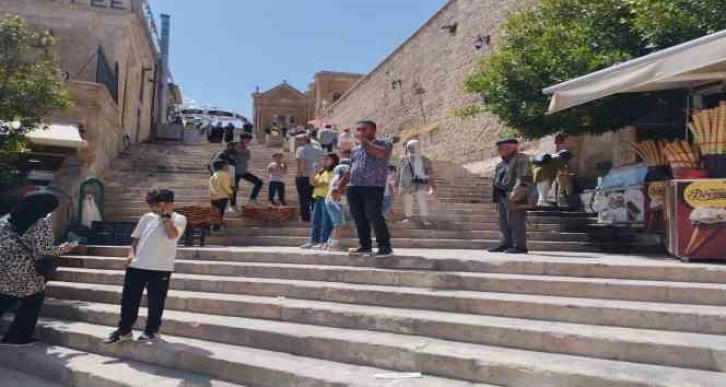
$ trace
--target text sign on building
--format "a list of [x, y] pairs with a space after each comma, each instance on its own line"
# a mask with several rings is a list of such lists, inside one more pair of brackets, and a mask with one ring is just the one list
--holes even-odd
[[50, 2], [62, 4], [88, 6], [96, 8], [109, 9], [114, 10], [125, 11], [129, 11], [133, 9], [131, 4], [133, 0], [35, 0], [37, 1]]

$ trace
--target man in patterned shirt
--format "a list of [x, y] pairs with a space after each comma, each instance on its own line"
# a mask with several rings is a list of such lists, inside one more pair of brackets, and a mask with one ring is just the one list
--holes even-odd
[[332, 195], [340, 197], [347, 187], [347, 198], [351, 212], [355, 222], [359, 239], [359, 247], [350, 251], [351, 255], [372, 255], [371, 225], [375, 233], [378, 246], [376, 257], [387, 257], [393, 254], [390, 239], [389, 230], [382, 212], [384, 192], [387, 180], [388, 168], [392, 147], [390, 143], [376, 138], [377, 127], [374, 121], [365, 120], [358, 123], [356, 137], [359, 144], [351, 150], [351, 167], [338, 188]]

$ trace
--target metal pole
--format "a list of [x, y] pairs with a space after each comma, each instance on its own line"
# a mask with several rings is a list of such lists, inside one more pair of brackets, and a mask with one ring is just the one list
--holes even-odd
[[161, 125], [167, 124], [167, 111], [168, 97], [167, 99], [169, 76], [169, 58], [170, 36], [170, 15], [166, 14], [161, 14], [161, 39], [160, 43], [161, 55], [160, 59], [161, 65], [160, 71], [161, 75], [159, 82], [159, 115], [158, 120]]

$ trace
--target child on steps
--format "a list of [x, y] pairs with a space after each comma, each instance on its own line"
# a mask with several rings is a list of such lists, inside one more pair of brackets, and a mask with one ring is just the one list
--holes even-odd
[[[269, 201], [271, 206], [279, 206], [277, 205], [287, 206], [285, 199], [285, 189], [284, 178], [287, 173], [287, 166], [283, 159], [283, 154], [279, 152], [272, 154], [273, 161], [268, 165], [267, 171], [269, 178]], [[275, 201], [276, 194], [279, 200], [279, 203]]]
[[[209, 190], [211, 205], [220, 212], [220, 221], [222, 225], [226, 208], [230, 198], [232, 197], [234, 193], [232, 180], [228, 170], [227, 164], [223, 160], [218, 160], [213, 163], [214, 174], [209, 179]], [[221, 229], [220, 225], [214, 225], [213, 230], [218, 231]]]
[[340, 182], [345, 174], [349, 169], [348, 165], [340, 164], [333, 169], [333, 174], [325, 201], [325, 207], [333, 225], [333, 229], [327, 245], [329, 251], [343, 251], [344, 249], [340, 241], [342, 232], [342, 228], [346, 223], [344, 212], [341, 203], [341, 196], [334, 193], [339, 189]]

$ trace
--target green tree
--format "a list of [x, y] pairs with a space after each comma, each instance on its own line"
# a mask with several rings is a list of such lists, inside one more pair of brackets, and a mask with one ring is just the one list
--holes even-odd
[[7, 188], [18, 176], [18, 172], [14, 167], [18, 154], [27, 150], [26, 142], [24, 136], [28, 131], [43, 125], [43, 118], [52, 112], [68, 108], [71, 102], [64, 89], [58, 62], [54, 52], [55, 40], [49, 32], [34, 31], [20, 16], [8, 15], [0, 19], [0, 189]]
[[634, 24], [635, 30], [644, 40], [649, 49], [662, 49], [709, 34], [717, 32], [726, 28], [726, 13], [724, 9], [726, 5], [723, 0], [627, 0], [628, 7], [630, 7], [634, 16]]
[[[672, 45], [709, 32], [719, 22], [711, 21], [685, 35], [679, 32], [672, 22], [666, 21], [672, 16], [655, 19], [651, 14], [663, 11], [657, 4], [666, 3], [697, 3], [699, 0], [540, 0], [537, 5], [514, 14], [503, 24], [501, 40], [496, 51], [483, 59], [480, 65], [465, 83], [466, 91], [482, 95], [482, 109], [468, 107], [462, 110], [462, 114], [476, 113], [483, 109], [495, 114], [525, 137], [535, 138], [559, 131], [575, 134], [584, 132], [599, 133], [619, 128], [656, 106], [679, 106], [685, 101], [681, 92], [673, 92], [614, 96], [553, 115], [545, 115], [550, 98], [542, 93], [542, 88], [643, 55], [665, 44]], [[649, 23], [661, 26], [658, 32], [643, 33], [649, 28]], [[708, 19], [702, 15], [699, 19]]]

